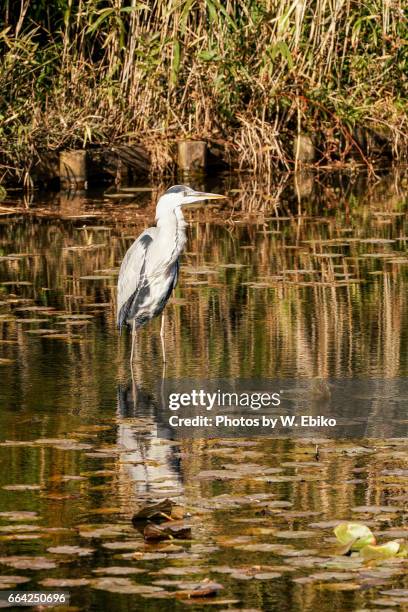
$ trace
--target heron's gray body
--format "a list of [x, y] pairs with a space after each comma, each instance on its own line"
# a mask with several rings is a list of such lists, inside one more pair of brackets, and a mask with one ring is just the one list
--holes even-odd
[[[121, 265], [118, 281], [117, 304], [117, 323], [120, 331], [125, 323], [132, 327], [132, 343], [130, 360], [132, 364], [137, 329], [155, 317], [161, 314], [178, 280], [179, 258], [186, 241], [186, 224], [181, 210], [182, 206], [208, 199], [224, 198], [221, 195], [195, 191], [186, 185], [176, 185], [167, 190], [159, 199], [156, 209], [157, 226], [146, 229], [127, 251]], [[162, 315], [161, 334], [163, 359], [165, 363], [164, 320]]]
[[124, 324], [135, 324], [137, 329], [161, 313], [177, 283], [179, 266], [179, 257], [186, 241], [185, 223], [183, 217], [175, 211], [170, 211], [164, 220], [159, 220], [157, 227], [147, 228], [128, 250], [123, 260], [119, 274], [118, 288], [117, 321], [120, 330]]

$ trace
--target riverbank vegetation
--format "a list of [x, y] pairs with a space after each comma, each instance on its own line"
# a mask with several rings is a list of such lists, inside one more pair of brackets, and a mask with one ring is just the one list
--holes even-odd
[[226, 0], [154, 0], [57, 0], [51, 4], [43, 0], [5, 0], [0, 11], [0, 148], [1, 176], [30, 183], [40, 163], [48, 154], [65, 148], [140, 143], [148, 150], [153, 173], [174, 170], [173, 146], [178, 139], [199, 138], [210, 142], [223, 159], [238, 168], [269, 174], [278, 167], [292, 170], [302, 156], [302, 143], [314, 143], [309, 160], [324, 166], [353, 159], [367, 166], [385, 155], [400, 160], [406, 156], [408, 141], [407, 117], [408, 27], [401, 0], [332, 0]]

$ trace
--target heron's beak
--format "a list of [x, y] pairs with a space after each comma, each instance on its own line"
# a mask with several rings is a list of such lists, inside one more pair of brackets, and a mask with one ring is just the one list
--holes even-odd
[[194, 204], [194, 203], [206, 200], [224, 199], [226, 196], [218, 194], [212, 193], [200, 192], [196, 191], [198, 192], [191, 193], [187, 196], [183, 198], [182, 205]]

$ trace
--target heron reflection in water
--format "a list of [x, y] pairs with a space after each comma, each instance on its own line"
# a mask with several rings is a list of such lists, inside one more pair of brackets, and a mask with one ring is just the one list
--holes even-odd
[[156, 227], [147, 228], [135, 241], [124, 256], [119, 273], [117, 297], [117, 323], [120, 331], [125, 324], [130, 325], [132, 332], [132, 341], [130, 361], [132, 365], [137, 329], [162, 313], [161, 329], [160, 333], [164, 363], [166, 359], [164, 337], [164, 318], [162, 312], [178, 281], [179, 258], [186, 242], [186, 223], [183, 216], [182, 207], [205, 200], [225, 198], [225, 196], [217, 194], [196, 191], [186, 185], [176, 185], [167, 190], [160, 198], [156, 208]]

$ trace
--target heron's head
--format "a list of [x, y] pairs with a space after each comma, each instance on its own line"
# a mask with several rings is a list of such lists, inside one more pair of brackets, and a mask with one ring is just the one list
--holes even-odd
[[183, 206], [206, 200], [220, 199], [225, 198], [225, 196], [217, 194], [196, 191], [188, 186], [182, 185], [176, 185], [167, 190], [159, 199], [156, 209], [156, 220], [167, 215], [171, 212], [175, 212]]

